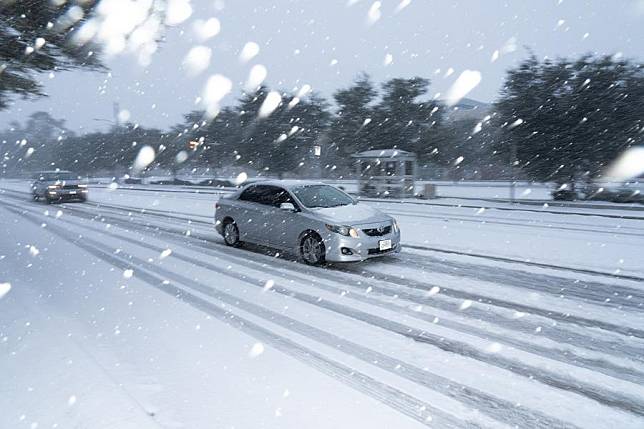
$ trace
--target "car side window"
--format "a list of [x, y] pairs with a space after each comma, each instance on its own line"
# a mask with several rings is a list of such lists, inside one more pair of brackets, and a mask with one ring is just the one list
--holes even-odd
[[273, 193], [272, 189], [275, 187], [263, 185], [256, 185], [248, 188], [240, 195], [240, 200], [266, 205], [271, 205], [272, 197]]
[[252, 202], [258, 202], [257, 199], [257, 186], [250, 186], [243, 191], [239, 198], [240, 200]]
[[276, 186], [260, 185], [256, 185], [250, 187], [243, 191], [239, 198], [241, 200], [279, 208], [282, 203], [287, 202], [295, 203], [289, 193], [284, 189]]
[[279, 187], [273, 186], [268, 186], [269, 190], [266, 194], [266, 198], [264, 204], [269, 205], [275, 207], [280, 207], [281, 203], [289, 202], [294, 203], [289, 193], [284, 189]]

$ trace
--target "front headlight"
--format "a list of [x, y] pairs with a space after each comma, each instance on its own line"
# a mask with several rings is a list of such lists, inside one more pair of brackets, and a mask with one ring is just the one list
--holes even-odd
[[326, 224], [326, 228], [331, 231], [345, 236], [349, 236], [354, 238], [358, 238], [358, 233], [357, 229], [354, 228], [349, 226], [335, 225]]
[[47, 188], [51, 190], [57, 189], [60, 186], [56, 185], [48, 185]]
[[85, 184], [79, 184], [78, 187], [81, 188], [87, 188], [87, 185]]

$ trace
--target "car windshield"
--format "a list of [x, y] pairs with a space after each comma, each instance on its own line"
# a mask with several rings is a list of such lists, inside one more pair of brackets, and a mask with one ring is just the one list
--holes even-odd
[[72, 173], [68, 172], [53, 172], [51, 173], [42, 173], [39, 177], [43, 179], [41, 180], [48, 181], [57, 181], [72, 180], [76, 180], [77, 176]]
[[354, 200], [349, 196], [335, 187], [327, 185], [307, 185], [298, 187], [292, 189], [292, 191], [298, 199], [305, 207], [312, 208], [323, 208], [334, 207], [353, 204]]

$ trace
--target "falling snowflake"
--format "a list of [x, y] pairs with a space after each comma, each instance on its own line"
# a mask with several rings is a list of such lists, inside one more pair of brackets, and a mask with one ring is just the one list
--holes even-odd
[[203, 91], [201, 99], [206, 109], [206, 113], [211, 117], [215, 117], [219, 111], [219, 104], [224, 97], [232, 91], [232, 81], [226, 77], [220, 74], [215, 74], [209, 78]]
[[516, 120], [509, 125], [508, 124], [508, 129], [512, 129], [524, 123], [523, 119], [520, 118]]
[[124, 269], [123, 276], [124, 278], [128, 279], [133, 277], [134, 271], [131, 269], [126, 269], [125, 271]]
[[198, 39], [203, 42], [217, 35], [221, 30], [221, 25], [218, 19], [213, 17], [205, 21], [200, 19], [195, 21], [193, 24], [193, 29]]
[[440, 287], [436, 286], [433, 286], [427, 293], [426, 295], [429, 296], [433, 296], [437, 295], [440, 291]]
[[265, 349], [263, 344], [259, 342], [256, 342], [251, 348], [248, 354], [249, 358], [255, 358], [263, 354]]
[[257, 55], [259, 54], [260, 49], [259, 45], [255, 42], [250, 41], [246, 43], [242, 49], [239, 56], [240, 61], [245, 62], [249, 61]]
[[401, 0], [395, 10], [395, 13], [398, 13], [411, 4], [411, 0]]
[[471, 307], [472, 305], [472, 301], [470, 300], [464, 300], [459, 307], [460, 310], [465, 310]]
[[175, 156], [175, 161], [179, 164], [180, 164], [184, 162], [188, 159], [188, 154], [186, 151], [182, 150]]
[[312, 89], [311, 85], [307, 84], [305, 84], [298, 90], [297, 95], [297, 97], [302, 98], [309, 94], [310, 93]]
[[11, 284], [8, 282], [4, 283], [0, 283], [0, 299], [2, 299], [5, 295], [9, 294], [8, 293], [11, 289]]
[[189, 0], [168, 0], [167, 4], [165, 22], [168, 25], [173, 26], [181, 23], [187, 20], [192, 14], [192, 8]]
[[248, 178], [248, 177], [247, 173], [243, 172], [242, 172], [235, 178], [234, 183], [236, 185], [240, 185], [244, 183]]
[[117, 116], [118, 120], [120, 123], [124, 123], [130, 120], [131, 115], [129, 111], [125, 109], [119, 111]]
[[367, 14], [367, 20], [368, 24], [373, 24], [381, 18], [381, 2], [379, 1], [375, 1], [371, 6]]
[[480, 71], [468, 70], [464, 70], [449, 89], [447, 93], [445, 101], [448, 106], [453, 106], [456, 104], [480, 83], [482, 79]]
[[267, 291], [271, 289], [274, 285], [274, 281], [272, 279], [268, 279], [270, 280], [266, 281], [263, 287], [263, 291]]
[[265, 66], [260, 64], [255, 64], [251, 69], [248, 76], [247, 80], [245, 84], [245, 88], [246, 92], [253, 92], [257, 90], [259, 86], [263, 83], [267, 76], [267, 70]]
[[210, 63], [212, 51], [209, 47], [199, 45], [201, 46], [192, 47], [183, 60], [183, 66], [185, 69], [188, 76], [195, 76], [201, 73], [207, 69]]
[[265, 118], [269, 116], [278, 107], [281, 102], [281, 95], [276, 91], [270, 91], [267, 95], [259, 110], [258, 116], [261, 118]]
[[132, 167], [132, 171], [135, 173], [138, 173], [142, 171], [150, 164], [154, 161], [155, 157], [155, 151], [153, 147], [148, 145], [144, 145], [139, 151]]
[[632, 147], [623, 152], [609, 167], [606, 172], [605, 176], [612, 179], [623, 180], [628, 180], [639, 176], [644, 173], [644, 147]]

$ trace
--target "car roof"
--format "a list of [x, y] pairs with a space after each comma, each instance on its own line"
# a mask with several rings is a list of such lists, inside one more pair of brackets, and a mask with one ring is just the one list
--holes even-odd
[[328, 185], [321, 182], [316, 181], [304, 180], [264, 180], [262, 181], [255, 181], [247, 185], [246, 187], [253, 185], [263, 185], [276, 186], [281, 187], [287, 189], [292, 189], [298, 187], [304, 186], [319, 185]]

